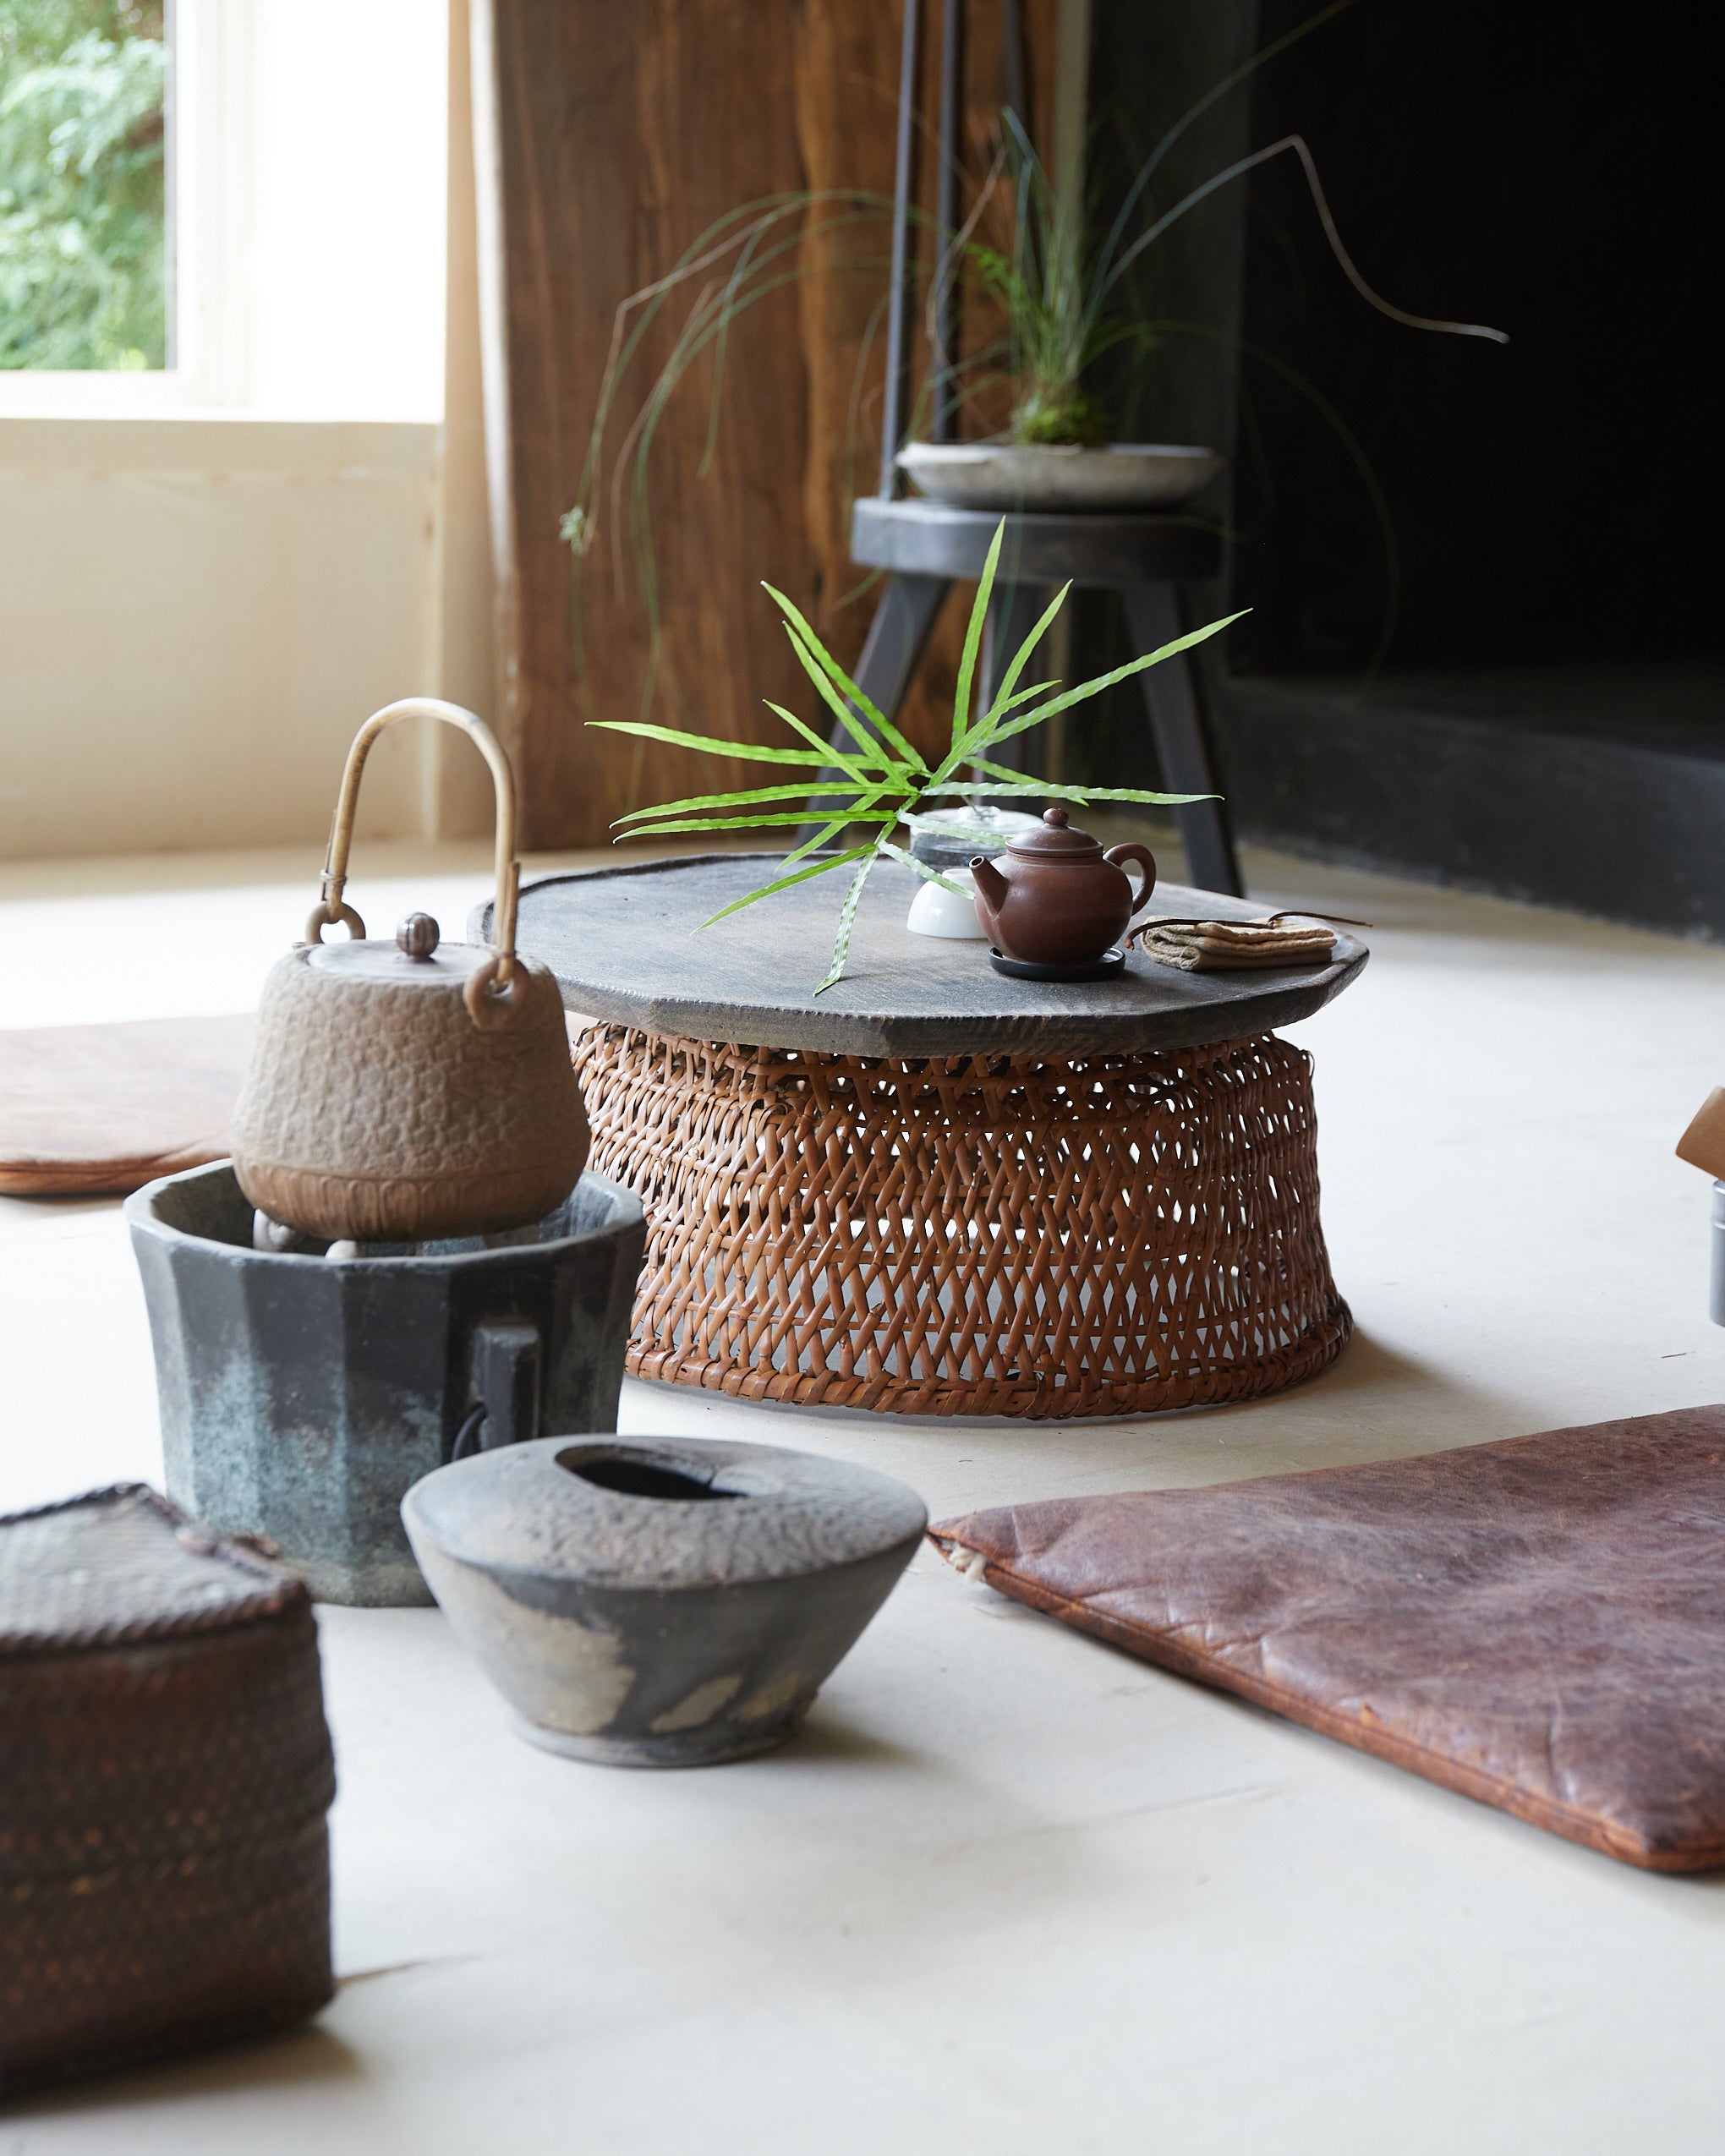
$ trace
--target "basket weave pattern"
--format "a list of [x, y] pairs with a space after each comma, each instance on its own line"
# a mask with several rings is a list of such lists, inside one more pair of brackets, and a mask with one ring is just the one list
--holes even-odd
[[315, 1624], [304, 1585], [282, 1568], [195, 1524], [145, 1487], [125, 1486], [0, 1520], [0, 2094], [304, 2021], [331, 1997], [329, 1858], [325, 1816], [334, 1793], [333, 1761], [323, 1710]]
[[646, 1206], [650, 1231], [628, 1360], [631, 1373], [758, 1398], [914, 1413], [1072, 1416], [1170, 1409], [1264, 1394], [1317, 1372], [1342, 1350], [1352, 1322], [1332, 1282], [1320, 1224], [1310, 1058], [1274, 1036], [1126, 1056], [877, 1059], [705, 1042], [596, 1023], [577, 1033], [574, 1050], [593, 1133], [592, 1167], [633, 1189]]

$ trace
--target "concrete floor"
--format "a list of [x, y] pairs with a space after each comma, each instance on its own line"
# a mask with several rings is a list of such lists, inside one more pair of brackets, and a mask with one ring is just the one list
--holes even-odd
[[[0, 2112], [0, 2153], [514, 2156], [1142, 2151], [1341, 2156], [1716, 2152], [1725, 2142], [1725, 2047], [1718, 2038], [1725, 1880], [1643, 1875], [1107, 1650], [965, 1583], [925, 1555], [825, 1691], [802, 1737], [776, 1758], [700, 1774], [632, 1775], [561, 1762], [520, 1743], [435, 1612], [323, 1612], [326, 1681], [342, 1785], [333, 1820], [339, 1997], [308, 2033]], [[1428, 1449], [1716, 1399], [1725, 1393], [1725, 1338], [1706, 1322], [1708, 1185], [1671, 1157], [1675, 1136], [1725, 1066], [1725, 952], [1261, 854], [1248, 860], [1254, 895], [1365, 917], [1375, 958], [1358, 987], [1295, 1033], [1316, 1054], [1327, 1231], [1359, 1334], [1331, 1373], [1275, 1400], [1173, 1417], [1069, 1425], [928, 1422], [765, 1409], [631, 1383], [622, 1428], [760, 1437], [870, 1462], [915, 1484], [937, 1516], [1019, 1497], [1210, 1481]], [[304, 914], [315, 862], [271, 856], [0, 871], [8, 1026], [240, 1009]], [[0, 1444], [0, 1510], [160, 1468], [145, 1313], [114, 1205], [0, 1201], [0, 1290], [10, 1410]], [[485, 881], [476, 854], [421, 861], [375, 849], [355, 895], [385, 919], [419, 902], [453, 927]]]

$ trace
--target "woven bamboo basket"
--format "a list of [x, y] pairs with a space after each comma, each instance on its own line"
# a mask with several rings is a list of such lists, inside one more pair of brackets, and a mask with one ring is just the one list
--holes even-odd
[[6, 1759], [0, 1781], [0, 2093], [287, 2026], [312, 2013], [332, 1995], [326, 1813], [335, 1787], [312, 1611], [304, 1584], [279, 1566], [195, 1524], [146, 1487], [124, 1486], [0, 1521], [0, 1721]]
[[643, 1198], [650, 1230], [627, 1365], [632, 1373], [758, 1398], [916, 1413], [1078, 1416], [1178, 1408], [1270, 1393], [1322, 1370], [1346, 1344], [1351, 1318], [1331, 1278], [1321, 1226], [1309, 1057], [1273, 1035], [1153, 1053], [1073, 1058], [988, 1055], [882, 1059], [701, 1042], [597, 1023], [578, 1031], [574, 1048], [593, 1134], [592, 1165]]

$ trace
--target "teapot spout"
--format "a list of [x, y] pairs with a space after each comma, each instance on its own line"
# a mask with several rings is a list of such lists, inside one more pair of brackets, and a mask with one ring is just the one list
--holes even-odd
[[984, 925], [993, 934], [995, 915], [1008, 895], [1008, 883], [988, 856], [978, 855], [972, 857], [968, 864], [976, 889], [978, 907]]

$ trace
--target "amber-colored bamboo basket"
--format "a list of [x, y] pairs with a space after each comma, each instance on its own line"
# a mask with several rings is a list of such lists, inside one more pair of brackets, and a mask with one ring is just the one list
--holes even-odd
[[1263, 1395], [1317, 1372], [1345, 1346], [1352, 1321], [1331, 1277], [1321, 1228], [1309, 1057], [1273, 1036], [1125, 1056], [877, 1059], [700, 1042], [595, 1024], [575, 1039], [598, 1172], [630, 1185], [645, 1202], [650, 1233], [627, 1365], [634, 1375], [707, 1387], [741, 1397], [914, 1413], [1070, 1416], [1137, 1413]]

